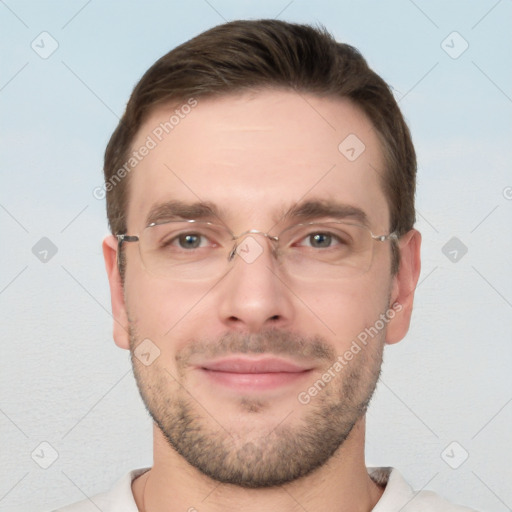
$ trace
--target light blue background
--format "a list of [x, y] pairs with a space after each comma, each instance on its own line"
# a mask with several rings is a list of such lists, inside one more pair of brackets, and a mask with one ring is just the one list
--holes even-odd
[[[128, 354], [116, 348], [111, 337], [110, 299], [99, 245], [107, 230], [104, 202], [93, 198], [93, 189], [101, 184], [103, 150], [133, 87], [144, 71], [165, 52], [209, 27], [231, 19], [274, 17], [289, 21], [324, 24], [339, 40], [356, 46], [394, 90], [413, 133], [419, 160], [418, 193], [418, 226], [424, 237], [423, 266], [411, 331], [403, 342], [387, 349], [382, 380], [368, 415], [367, 463], [396, 466], [417, 490], [424, 487], [480, 510], [500, 512], [512, 509], [512, 472], [510, 468], [512, 404], [512, 236], [512, 98], [512, 3], [508, 1], [282, 1], [64, 1], [44, 2], [7, 0], [0, 2], [1, 74], [0, 78], [1, 152], [0, 222], [1, 227], [0, 278], [1, 351], [0, 364], [0, 511], [18, 512], [50, 509], [102, 491], [130, 469], [151, 464], [151, 427], [132, 378]], [[458, 470], [447, 466], [440, 454], [454, 440], [470, 454]], [[42, 59], [30, 45], [42, 31], [50, 33], [60, 46], [48, 59]], [[45, 471], [30, 456], [43, 440], [58, 452], [58, 459]], [[59, 250], [47, 264], [38, 261], [31, 249], [41, 237], [49, 237]], [[442, 247], [455, 235], [468, 247], [468, 253], [455, 264], [442, 253]], [[455, 60], [440, 45], [455, 30], [470, 46]]]

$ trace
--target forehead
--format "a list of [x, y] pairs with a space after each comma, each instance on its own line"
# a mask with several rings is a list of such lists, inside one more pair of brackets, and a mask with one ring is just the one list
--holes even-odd
[[380, 182], [383, 171], [383, 159], [380, 143], [371, 123], [361, 111], [347, 100], [326, 98], [285, 90], [267, 90], [215, 98], [199, 98], [168, 107], [160, 107], [151, 114], [140, 129], [132, 145], [132, 151], [137, 152], [137, 158], [129, 179], [128, 229], [134, 232], [143, 228], [150, 212], [157, 205], [175, 201], [186, 203], [213, 204], [232, 228], [265, 228], [300, 201], [329, 201], [362, 209], [373, 228], [387, 229], [388, 210]]

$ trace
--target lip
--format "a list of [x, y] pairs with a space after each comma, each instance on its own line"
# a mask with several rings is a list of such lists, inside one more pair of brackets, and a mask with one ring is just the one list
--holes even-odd
[[297, 373], [310, 369], [309, 367], [304, 367], [290, 361], [279, 358], [272, 357], [254, 358], [232, 357], [204, 363], [201, 367], [206, 370], [222, 372], [247, 374], [274, 373]]
[[212, 382], [239, 391], [248, 392], [269, 390], [291, 385], [302, 379], [312, 371], [313, 367], [301, 365], [285, 359], [264, 356], [259, 358], [233, 357], [210, 361], [196, 367]]

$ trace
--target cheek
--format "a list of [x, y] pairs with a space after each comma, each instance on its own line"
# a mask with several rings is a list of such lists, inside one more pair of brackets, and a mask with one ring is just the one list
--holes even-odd
[[196, 285], [192, 283], [164, 283], [161, 279], [135, 272], [126, 274], [126, 302], [129, 318], [135, 327], [138, 341], [148, 338], [158, 345], [161, 351], [167, 351], [176, 349], [175, 340], [181, 340], [183, 344], [190, 336], [190, 332], [185, 332], [185, 328], [190, 326], [190, 320], [195, 315], [204, 292], [204, 285]]
[[379, 280], [372, 274], [359, 279], [355, 282], [341, 281], [337, 285], [332, 283], [325, 287], [312, 286], [309, 290], [303, 289], [299, 295], [305, 304], [314, 314], [313, 318], [310, 311], [306, 313], [312, 322], [314, 333], [323, 334], [327, 340], [332, 340], [339, 353], [346, 347], [362, 332], [367, 328], [374, 325], [388, 307], [389, 290], [390, 282]]

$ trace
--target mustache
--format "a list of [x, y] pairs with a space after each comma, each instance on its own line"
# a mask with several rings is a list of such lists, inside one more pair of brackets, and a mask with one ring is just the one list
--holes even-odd
[[240, 333], [228, 332], [216, 340], [206, 341], [192, 340], [176, 353], [176, 361], [179, 367], [185, 367], [192, 357], [199, 355], [207, 359], [236, 354], [258, 354], [267, 353], [282, 356], [287, 356], [298, 361], [315, 359], [321, 361], [333, 361], [336, 357], [336, 353], [332, 346], [319, 336], [303, 336], [287, 331], [273, 329], [255, 333]]

